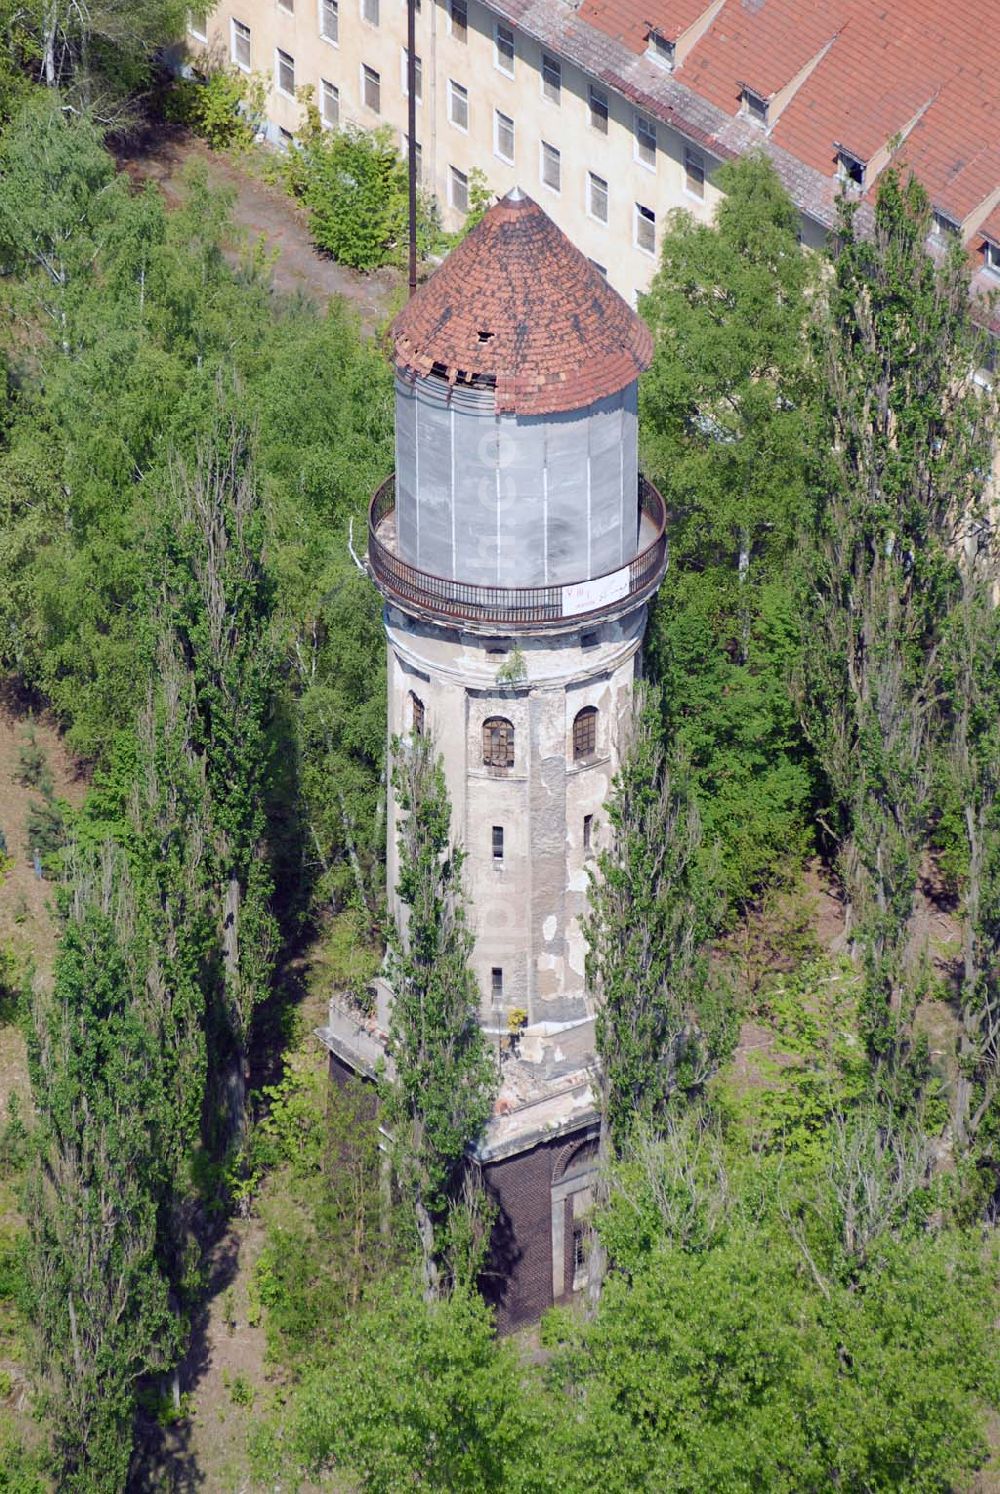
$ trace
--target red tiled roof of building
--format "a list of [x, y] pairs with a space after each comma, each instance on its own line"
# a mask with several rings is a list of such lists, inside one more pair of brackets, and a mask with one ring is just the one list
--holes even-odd
[[495, 204], [408, 303], [391, 327], [396, 367], [422, 375], [441, 373], [452, 383], [493, 383], [497, 412], [539, 415], [575, 410], [617, 392], [636, 379], [652, 360], [652, 340], [648, 328], [531, 198], [516, 191]]
[[[827, 227], [834, 223], [838, 145], [867, 165], [864, 197], [874, 200], [879, 172], [892, 150], [921, 179], [935, 206], [973, 233], [979, 213], [992, 210], [991, 193], [1000, 187], [1000, 145], [994, 124], [1000, 109], [1000, 33], [979, 0], [727, 0], [713, 9], [711, 0], [582, 0], [576, 12], [559, 0], [489, 0], [496, 11], [631, 99], [638, 107], [672, 125], [722, 160], [762, 145], [802, 210]], [[671, 73], [645, 53], [651, 27], [672, 41], [694, 26], [698, 35]], [[766, 131], [740, 113], [743, 86], [768, 99], [783, 95]]]

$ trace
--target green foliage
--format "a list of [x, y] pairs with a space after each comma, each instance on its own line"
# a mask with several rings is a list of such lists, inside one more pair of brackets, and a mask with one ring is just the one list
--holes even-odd
[[880, 180], [873, 235], [856, 233], [854, 207], [844, 204], [828, 321], [823, 325], [824, 409], [829, 455], [822, 477], [823, 503], [810, 565], [806, 724], [828, 784], [830, 825], [854, 919], [854, 938], [865, 965], [864, 1024], [869, 1053], [892, 1085], [910, 1060], [915, 996], [906, 963], [917, 879], [928, 832], [933, 715], [944, 620], [959, 595], [959, 524], [969, 523], [981, 511], [990, 432], [970, 375], [974, 364], [969, 322], [968, 269], [959, 250], [937, 262], [925, 252], [931, 205], [919, 184], [890, 170]]
[[29, 724], [22, 734], [22, 741], [18, 751], [18, 769], [17, 782], [23, 786], [37, 788], [43, 792], [51, 793], [53, 784], [44, 749], [38, 742], [33, 722]]
[[[406, 164], [399, 154], [387, 127], [369, 131], [351, 125], [341, 130], [326, 130], [313, 118], [288, 158], [284, 171], [289, 189], [302, 200], [309, 214], [311, 234], [317, 246], [337, 260], [359, 270], [371, 271], [385, 264], [404, 263], [408, 239], [408, 181]], [[431, 204], [422, 199], [418, 222], [418, 248], [425, 253], [433, 225]]]
[[676, 212], [664, 236], [661, 263], [641, 310], [654, 333], [654, 363], [639, 387], [644, 458], [666, 499], [670, 516], [671, 566], [651, 618], [649, 646], [672, 736], [690, 759], [696, 801], [727, 899], [746, 904], [776, 872], [787, 853], [801, 853], [810, 838], [805, 817], [811, 790], [810, 770], [788, 685], [801, 653], [802, 575], [795, 558], [799, 529], [810, 517], [809, 467], [816, 400], [804, 333], [815, 270], [797, 243], [798, 215], [766, 159], [752, 155], [722, 169], [725, 192], [713, 227]]
[[465, 917], [461, 879], [463, 853], [451, 840], [451, 811], [442, 763], [429, 736], [414, 734], [404, 740], [394, 738], [392, 781], [398, 804], [399, 896], [408, 911], [405, 936], [390, 930], [388, 972], [394, 995], [388, 1047], [396, 1075], [382, 1084], [386, 1124], [395, 1141], [396, 1161], [402, 1185], [415, 1210], [428, 1291], [436, 1290], [449, 1207], [457, 1200], [464, 1177], [466, 1148], [477, 1138], [490, 1113], [498, 1082], [495, 1063], [479, 1024], [480, 993], [468, 962], [474, 940]]
[[69, 921], [62, 940], [52, 995], [36, 998], [30, 1057], [33, 1095], [38, 1116], [38, 1156], [29, 1187], [30, 1275], [37, 1349], [47, 1381], [45, 1403], [50, 1414], [60, 1489], [94, 1491], [123, 1486], [131, 1454], [131, 1428], [136, 1383], [143, 1375], [165, 1367], [176, 1345], [166, 1286], [156, 1262], [156, 1210], [163, 1115], [157, 1055], [140, 1011], [144, 970], [136, 944], [135, 909], [122, 866], [109, 859], [101, 867], [80, 867]]
[[601, 1061], [602, 1108], [614, 1144], [619, 1146], [640, 1119], [659, 1121], [672, 1097], [699, 1093], [735, 1042], [735, 1015], [727, 993], [709, 975], [705, 951], [717, 904], [699, 865], [700, 826], [685, 762], [666, 755], [662, 742], [658, 695], [638, 692], [631, 733], [623, 742], [621, 763], [607, 808], [612, 844], [600, 854], [591, 883], [590, 913], [584, 926], [588, 947], [588, 979], [599, 1000], [595, 1038]]
[[262, 1478], [285, 1477], [291, 1464], [312, 1477], [330, 1468], [347, 1469], [371, 1494], [391, 1494], [404, 1487], [462, 1491], [508, 1490], [522, 1487], [517, 1470], [527, 1462], [533, 1419], [520, 1385], [520, 1369], [512, 1346], [495, 1342], [490, 1314], [476, 1293], [462, 1290], [426, 1306], [412, 1276], [391, 1275], [372, 1292], [320, 1367], [306, 1375], [292, 1397], [280, 1431], [272, 1432], [257, 1445], [257, 1461]]
[[185, 125], [204, 139], [214, 149], [246, 149], [251, 145], [264, 112], [265, 82], [259, 75], [248, 76], [234, 65], [211, 68], [205, 75], [176, 80], [166, 101], [167, 117]]

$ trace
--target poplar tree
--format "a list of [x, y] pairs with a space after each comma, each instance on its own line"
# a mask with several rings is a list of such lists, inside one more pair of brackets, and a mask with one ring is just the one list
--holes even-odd
[[464, 1181], [466, 1150], [480, 1133], [490, 1113], [498, 1084], [496, 1065], [479, 1024], [480, 992], [468, 962], [475, 942], [465, 914], [462, 880], [463, 851], [451, 841], [451, 811], [442, 764], [428, 735], [413, 734], [405, 740], [394, 738], [392, 782], [400, 812], [398, 893], [406, 914], [403, 930], [390, 929], [388, 974], [394, 993], [388, 1048], [394, 1072], [384, 1083], [386, 1124], [394, 1139], [397, 1170], [404, 1192], [413, 1208], [421, 1254], [425, 1296], [430, 1301], [440, 1293], [449, 1214], [458, 1201]]
[[273, 888], [265, 847], [265, 799], [272, 755], [269, 728], [276, 674], [276, 651], [272, 623], [273, 589], [263, 558], [263, 518], [255, 486], [250, 431], [236, 419], [219, 420], [192, 468], [176, 469], [174, 509], [164, 535], [165, 554], [164, 618], [175, 657], [182, 661], [190, 694], [191, 747], [203, 764], [208, 867], [215, 937], [219, 951], [216, 989], [207, 1014], [212, 1066], [223, 1088], [217, 1096], [222, 1143], [238, 1155], [245, 1144], [248, 1043], [253, 1010], [268, 993], [277, 931], [269, 906]]
[[164, 1125], [159, 1051], [142, 1017], [145, 965], [133, 891], [121, 853], [108, 846], [99, 862], [77, 859], [52, 993], [36, 995], [29, 1054], [33, 1094], [38, 1117], [37, 1160], [29, 1185], [29, 1268], [40, 1367], [48, 1381], [45, 1402], [51, 1418], [58, 1488], [106, 1492], [124, 1487], [131, 1454], [135, 1388], [140, 1376], [167, 1366], [178, 1346], [164, 1279], [157, 1265], [157, 1213]]
[[717, 906], [700, 861], [701, 829], [687, 765], [664, 747], [658, 695], [639, 688], [608, 807], [611, 843], [597, 858], [585, 928], [588, 945], [587, 974], [597, 1004], [596, 1045], [600, 1063], [600, 1099], [607, 1149], [618, 1151], [640, 1121], [656, 1128], [674, 1096], [700, 1092], [733, 1041], [733, 1014], [709, 978], [704, 948]]
[[880, 185], [871, 237], [856, 232], [854, 204], [841, 205], [840, 242], [821, 345], [829, 446], [820, 537], [812, 559], [812, 614], [807, 636], [805, 725], [829, 785], [831, 831], [850, 914], [850, 931], [865, 971], [863, 1022], [871, 1060], [886, 1077], [898, 1073], [910, 1053], [913, 994], [906, 953], [920, 860], [926, 842], [930, 799], [930, 748], [943, 621], [957, 594], [957, 546], [964, 528], [982, 507], [986, 466], [982, 412], [972, 391], [967, 272], [959, 247], [937, 262], [926, 253], [930, 206], [921, 185], [889, 170]]

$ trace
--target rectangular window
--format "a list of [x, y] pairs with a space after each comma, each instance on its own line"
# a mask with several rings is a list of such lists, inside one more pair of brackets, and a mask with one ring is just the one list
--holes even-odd
[[295, 87], [295, 68], [293, 56], [279, 49], [275, 53], [275, 65], [276, 83], [278, 91], [290, 97], [294, 97]]
[[494, 65], [502, 72], [510, 77], [514, 77], [515, 47], [514, 31], [508, 27], [498, 22], [495, 29]]
[[362, 65], [362, 97], [364, 105], [375, 113], [380, 113], [380, 74], [374, 69], [367, 65]]
[[467, 9], [467, 0], [451, 0], [450, 13], [450, 29], [452, 37], [458, 42], [463, 43], [467, 41], [468, 16]]
[[282, 149], [287, 150], [293, 147], [294, 141], [293, 133], [285, 127], [279, 127], [279, 141]]
[[[415, 142], [415, 151], [416, 175], [418, 183], [422, 182], [422, 148], [420, 142]], [[407, 131], [401, 132], [401, 155], [404, 160], [408, 160], [409, 152], [409, 141]]]
[[591, 171], [588, 175], [588, 211], [592, 217], [603, 223], [608, 223], [608, 184], [606, 180]]
[[[420, 56], [416, 56], [414, 60], [415, 82], [415, 96], [418, 104], [422, 102], [422, 65]], [[403, 96], [408, 98], [408, 50], [404, 47], [401, 52], [401, 83]]]
[[192, 37], [200, 41], [207, 41], [208, 7], [189, 11], [187, 29]]
[[635, 206], [635, 244], [642, 251], [651, 254], [655, 254], [655, 213], [650, 208], [638, 203]]
[[231, 25], [231, 51], [232, 59], [236, 66], [245, 71], [249, 71], [251, 67], [251, 31], [249, 26], [239, 20], [233, 19]]
[[463, 213], [467, 213], [469, 204], [468, 191], [468, 175], [456, 167], [451, 165], [449, 179], [449, 191], [451, 206]]
[[863, 189], [865, 184], [865, 163], [858, 158], [843, 150], [838, 150], [837, 159], [837, 177], [845, 186], [850, 185]]
[[989, 240], [983, 240], [983, 257], [984, 267], [994, 273], [1000, 275], [1000, 245]]
[[555, 104], [559, 104], [561, 100], [561, 65], [559, 61], [546, 54], [542, 55], [542, 89], [544, 97]]
[[543, 184], [554, 192], [559, 192], [561, 188], [561, 166], [560, 151], [543, 140], [541, 144], [541, 176]]
[[325, 126], [338, 129], [340, 121], [339, 108], [340, 104], [338, 87], [327, 80], [323, 79], [320, 85], [320, 103], [321, 117]]
[[685, 169], [685, 188], [688, 193], [698, 198], [704, 198], [705, 168], [704, 159], [700, 152], [690, 147], [686, 147], [684, 163]]
[[464, 131], [468, 129], [469, 116], [468, 97], [468, 90], [454, 80], [449, 80], [448, 89], [448, 105], [450, 122], [458, 128]]
[[294, 13], [294, 0], [278, 0], [278, 8], [279, 8], [289, 13]]
[[494, 1002], [498, 1004], [503, 1000], [503, 971], [501, 967], [492, 967], [491, 972], [491, 993]]
[[361, 12], [363, 20], [373, 26], [379, 26], [379, 0], [361, 0]]
[[591, 86], [589, 92], [589, 117], [591, 127], [603, 134], [608, 134], [609, 107], [607, 95], [603, 91]]
[[649, 35], [647, 45], [647, 54], [660, 64], [671, 71], [675, 64], [675, 44], [654, 29]]
[[498, 110], [495, 110], [494, 149], [497, 156], [504, 161], [513, 164], [515, 157], [515, 128], [513, 119]]
[[335, 45], [339, 43], [339, 23], [338, 0], [319, 0], [319, 33], [321, 38]]
[[494, 825], [492, 828], [492, 856], [494, 861], [503, 860], [504, 854], [504, 831], [503, 827]]
[[593, 814], [584, 815], [583, 822], [583, 848], [585, 853], [592, 851], [593, 835]]
[[656, 152], [657, 146], [655, 124], [643, 115], [636, 112], [634, 120], [635, 159], [645, 166], [655, 169], [656, 163]]

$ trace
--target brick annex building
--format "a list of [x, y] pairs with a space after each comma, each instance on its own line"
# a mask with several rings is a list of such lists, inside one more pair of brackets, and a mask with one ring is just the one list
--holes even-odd
[[[584, 975], [588, 863], [606, 836], [603, 809], [616, 771], [621, 727], [631, 710], [649, 601], [663, 577], [667, 559], [664, 505], [637, 468], [637, 380], [653, 353], [649, 330], [532, 199], [515, 189], [500, 201], [411, 300], [392, 328], [396, 386], [396, 473], [374, 495], [369, 516], [368, 567], [386, 603], [389, 737], [427, 731], [443, 757], [455, 839], [463, 845], [482, 1026], [496, 1046], [502, 1090], [476, 1156], [487, 1188], [500, 1205], [491, 1275], [501, 1327], [529, 1320], [582, 1285], [597, 1119], [591, 1086], [595, 1013]], [[392, 993], [378, 982], [376, 1017], [368, 1022], [335, 998], [324, 1031], [335, 1079], [352, 1072], [373, 1076], [382, 1055]], [[399, 918], [395, 806], [389, 806], [387, 879], [391, 907]]]
[[[978, 0], [488, 0], [417, 0], [418, 134], [422, 183], [440, 204], [447, 228], [459, 226], [467, 206], [470, 173], [478, 167], [498, 195], [520, 182], [627, 300], [649, 287], [667, 214], [679, 206], [708, 221], [718, 200], [717, 167], [755, 148], [766, 152], [800, 211], [804, 243], [821, 246], [835, 221], [838, 193], [855, 194], [867, 214], [882, 173], [894, 157], [913, 169], [931, 195], [937, 244], [959, 235], [971, 258], [978, 292], [1000, 288], [1000, 35], [995, 4]], [[297, 90], [309, 85], [327, 125], [387, 126], [405, 150], [406, 0], [221, 0], [192, 15], [192, 46], [271, 78], [267, 126], [275, 142], [289, 141], [303, 118]]]

